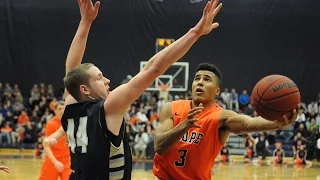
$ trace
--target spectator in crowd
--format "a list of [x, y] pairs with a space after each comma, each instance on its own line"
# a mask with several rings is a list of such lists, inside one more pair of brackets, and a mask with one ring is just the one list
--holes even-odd
[[294, 129], [295, 129], [302, 123], [304, 123], [305, 125], [306, 119], [306, 115], [305, 117], [304, 109], [300, 109], [299, 113], [295, 122]]
[[313, 110], [317, 115], [319, 108], [318, 110], [318, 106], [315, 102], [311, 102], [308, 106], [308, 112], [311, 114]]
[[29, 121], [29, 117], [26, 112], [27, 111], [22, 111], [18, 118], [18, 123], [23, 126], [27, 124]]
[[298, 137], [294, 142], [292, 147], [293, 151], [293, 156], [295, 160], [297, 153], [296, 155], [297, 151], [298, 150], [299, 150], [301, 146], [305, 146], [306, 145], [306, 141], [301, 138], [299, 138], [299, 134], [301, 136], [300, 132], [298, 135]]
[[226, 88], [225, 87], [224, 92], [221, 93], [221, 97], [223, 101], [223, 102], [225, 105], [229, 105], [230, 95], [228, 88]]
[[294, 164], [299, 165], [306, 165], [307, 163], [307, 158], [306, 160], [307, 155], [307, 151], [305, 150], [305, 146], [301, 145], [303, 146], [300, 146], [296, 153], [296, 158], [295, 156]]
[[222, 148], [220, 152], [220, 161], [223, 163], [230, 162], [230, 156], [229, 158], [230, 153], [229, 155], [229, 150], [226, 143], [225, 143]]
[[26, 127], [25, 126], [24, 137], [24, 143], [35, 143], [37, 140], [37, 135], [36, 131], [32, 125], [30, 121], [28, 121]]
[[244, 160], [245, 158], [244, 162], [251, 162], [253, 160], [255, 152], [254, 143], [254, 141], [253, 143], [250, 139], [248, 142], [248, 145], [245, 149], [245, 153]]
[[231, 91], [229, 98], [229, 109], [232, 110], [236, 111], [237, 113], [239, 110], [238, 94], [236, 92], [235, 88], [234, 87]]
[[310, 124], [309, 127], [308, 132], [307, 145], [307, 149], [306, 147], [308, 154], [307, 158], [308, 160], [312, 160], [316, 157], [317, 147], [316, 149], [317, 143], [317, 141], [319, 133], [319, 125], [316, 124], [316, 120], [314, 119], [312, 119]]
[[248, 115], [249, 116], [253, 116], [254, 112], [254, 111], [253, 107], [251, 103], [249, 103], [247, 107], [244, 108], [244, 114]]
[[246, 90], [243, 90], [243, 92], [239, 97], [239, 107], [242, 111], [247, 107], [250, 102], [250, 96], [248, 95]]
[[135, 155], [140, 159], [144, 159], [146, 156], [146, 150], [149, 139], [148, 135], [144, 130], [144, 128], [140, 128], [140, 130], [138, 134], [136, 134], [135, 138], [135, 142], [136, 144], [134, 145]]
[[7, 122], [4, 127], [1, 128], [0, 133], [0, 144], [4, 143], [3, 142], [3, 137], [6, 137], [7, 143], [10, 144], [11, 144], [12, 140], [11, 142], [12, 139], [11, 138], [12, 128], [10, 127], [10, 123]]
[[308, 136], [308, 132], [307, 129], [306, 129], [304, 124], [302, 123], [298, 126], [300, 127], [295, 130], [294, 135], [297, 135], [297, 133], [300, 133], [303, 138], [306, 138]]
[[264, 160], [268, 154], [268, 151], [269, 143], [264, 133], [260, 133], [259, 138], [258, 136], [255, 140], [256, 150], [257, 156], [262, 156], [262, 160]]
[[281, 164], [286, 163], [284, 159], [285, 155], [285, 152], [282, 147], [282, 143], [280, 142], [278, 142], [274, 145], [276, 145], [276, 147], [274, 151], [273, 152], [273, 159], [275, 164]]

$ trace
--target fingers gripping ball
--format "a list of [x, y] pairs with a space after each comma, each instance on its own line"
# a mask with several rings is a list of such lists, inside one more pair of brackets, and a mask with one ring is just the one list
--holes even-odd
[[298, 88], [296, 84], [292, 80], [287, 77], [280, 75], [272, 75], [265, 77], [258, 82], [255, 86], [252, 92], [251, 98], [251, 102], [256, 112], [262, 117], [269, 120], [276, 120], [283, 121], [283, 115], [286, 115], [289, 119], [291, 116], [293, 111], [297, 106], [300, 102], [300, 93]]

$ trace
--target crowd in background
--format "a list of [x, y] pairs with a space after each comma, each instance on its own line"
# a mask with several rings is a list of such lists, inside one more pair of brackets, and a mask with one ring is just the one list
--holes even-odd
[[[5, 147], [11, 147], [24, 148], [29, 145], [37, 150], [37, 155], [41, 155], [42, 149], [41, 145], [44, 135], [46, 124], [54, 115], [53, 111], [55, 102], [63, 97], [55, 97], [55, 91], [51, 84], [47, 85], [43, 83], [34, 85], [28, 94], [22, 94], [18, 84], [12, 86], [8, 83], [4, 84], [0, 83], [0, 146]], [[315, 101], [308, 104], [301, 103], [301, 110], [295, 123], [286, 130], [263, 133], [252, 133], [247, 135], [245, 139], [245, 149], [252, 148], [252, 157], [257, 156], [261, 156], [264, 158], [269, 154], [271, 145], [275, 151], [274, 147], [279, 140], [283, 143], [291, 143], [291, 147], [290, 151], [295, 155], [297, 152], [302, 150], [306, 152], [306, 158], [311, 160], [317, 157], [319, 161], [320, 152], [319, 126], [320, 124], [320, 92], [318, 97]], [[154, 131], [157, 126], [160, 110], [165, 103], [175, 100], [184, 99], [191, 99], [191, 91], [180, 94], [174, 94], [164, 89], [156, 92], [145, 91], [140, 98], [133, 103], [125, 116], [130, 142], [135, 157], [141, 159], [152, 159], [154, 154], [153, 142], [154, 140]], [[230, 92], [226, 87], [217, 99], [217, 103], [224, 108], [248, 115], [253, 117], [257, 115], [250, 103], [250, 96], [245, 89], [239, 95], [234, 87]], [[247, 149], [245, 153], [247, 156]]]

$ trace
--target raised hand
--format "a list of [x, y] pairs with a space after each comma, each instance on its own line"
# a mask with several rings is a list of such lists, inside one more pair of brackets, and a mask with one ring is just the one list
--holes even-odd
[[100, 1], [97, 1], [94, 6], [91, 0], [77, 0], [80, 10], [81, 16], [83, 21], [89, 21], [91, 22], [97, 17], [99, 8], [100, 6]]
[[290, 119], [289, 120], [285, 114], [283, 117], [283, 121], [274, 120], [276, 121], [274, 121], [278, 126], [280, 129], [285, 129], [291, 125], [296, 120], [300, 110], [300, 105], [297, 105], [296, 109], [294, 109], [292, 115]]
[[198, 23], [194, 28], [199, 35], [199, 36], [208, 34], [209, 33], [214, 29], [220, 26], [219, 25], [217, 22], [213, 22], [214, 18], [218, 13], [222, 7], [222, 3], [219, 4], [219, 0], [210, 0], [206, 5], [203, 11], [203, 13], [202, 17]]
[[199, 106], [192, 109], [188, 112], [188, 116], [186, 120], [184, 122], [188, 128], [201, 128], [201, 126], [195, 123], [198, 121], [197, 115], [203, 111], [203, 107], [202, 104], [199, 104]]
[[0, 166], [0, 170], [2, 170], [8, 173], [10, 173], [10, 168], [9, 168], [6, 166]]

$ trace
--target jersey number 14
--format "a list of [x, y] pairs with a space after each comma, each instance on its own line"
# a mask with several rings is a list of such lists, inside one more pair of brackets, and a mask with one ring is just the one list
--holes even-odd
[[88, 117], [86, 116], [84, 117], [80, 117], [79, 122], [78, 128], [76, 134], [76, 139], [74, 135], [75, 127], [74, 119], [72, 118], [67, 120], [68, 122], [67, 130], [68, 144], [71, 149], [71, 153], [75, 153], [75, 148], [77, 147], [81, 147], [81, 153], [86, 153], [87, 151], [88, 140], [87, 131], [87, 121]]

